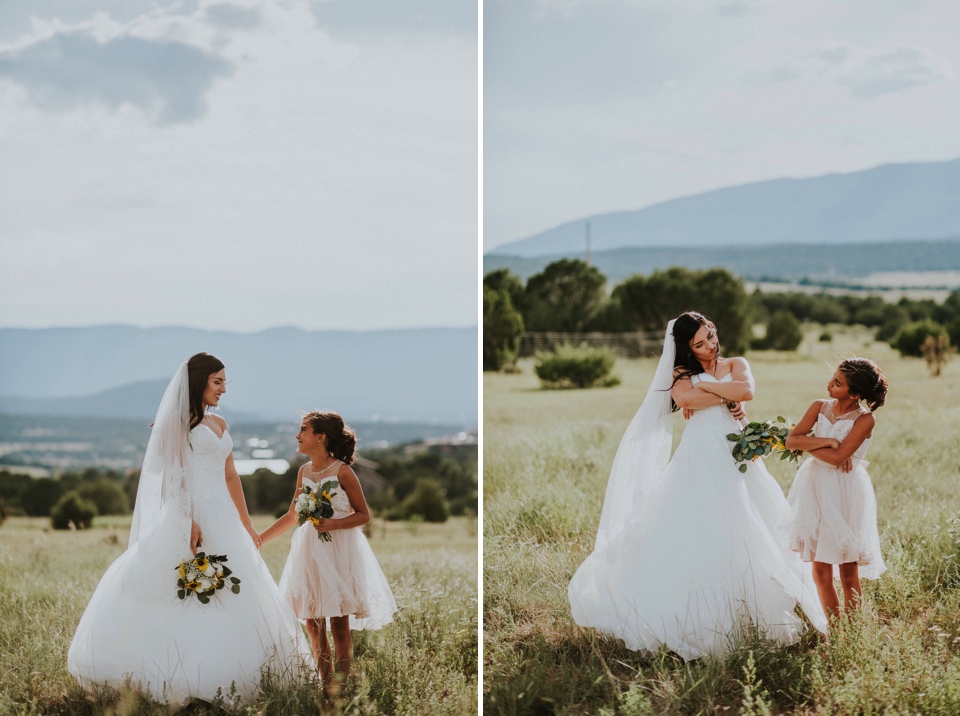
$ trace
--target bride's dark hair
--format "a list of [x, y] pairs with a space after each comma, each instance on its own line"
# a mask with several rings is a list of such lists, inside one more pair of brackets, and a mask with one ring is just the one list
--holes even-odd
[[191, 430], [200, 424], [204, 416], [202, 397], [207, 385], [209, 376], [224, 369], [224, 364], [217, 358], [209, 353], [201, 352], [192, 356], [187, 362], [190, 414], [190, 423], [189, 427]]
[[[692, 311], [686, 311], [675, 319], [672, 332], [675, 344], [674, 377], [670, 389], [681, 379], [691, 377], [705, 372], [701, 363], [693, 354], [690, 343], [702, 326], [713, 325], [708, 318], [698, 312]], [[671, 398], [671, 409], [675, 412], [678, 408]]]

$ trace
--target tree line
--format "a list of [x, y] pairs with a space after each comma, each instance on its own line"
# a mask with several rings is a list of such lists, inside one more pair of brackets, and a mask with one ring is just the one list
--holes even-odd
[[[449, 515], [477, 514], [478, 502], [477, 452], [476, 446], [463, 447], [450, 451], [434, 448], [408, 454], [405, 446], [397, 446], [389, 449], [365, 451], [364, 456], [378, 463], [377, 472], [386, 479], [386, 490], [365, 494], [372, 513], [391, 519], [409, 519], [417, 515], [427, 521], [445, 521]], [[139, 471], [127, 474], [113, 470], [92, 468], [64, 473], [54, 478], [37, 478], [16, 472], [15, 465], [0, 471], [0, 515], [22, 515], [40, 517], [51, 517], [55, 528], [67, 528], [70, 521], [76, 526], [88, 526], [96, 515], [123, 515], [131, 513], [139, 482]], [[290, 505], [299, 467], [303, 463], [296, 463], [282, 476], [263, 468], [241, 479], [248, 508], [252, 514], [283, 514]]]
[[[562, 259], [547, 265], [541, 273], [530, 276], [525, 284], [506, 268], [489, 272], [483, 280], [483, 370], [498, 370], [515, 362], [522, 331], [590, 332], [662, 331], [669, 319], [686, 310], [700, 310], [715, 322], [729, 354], [741, 354], [750, 349], [794, 350], [802, 339], [801, 321], [874, 327], [877, 339], [889, 342], [905, 355], [921, 355], [927, 335], [956, 346], [960, 341], [960, 291], [953, 291], [943, 303], [905, 298], [891, 304], [876, 296], [815, 294], [747, 292], [742, 280], [723, 268], [698, 270], [676, 267], [631, 276], [607, 291], [607, 278], [596, 268], [578, 260]], [[753, 326], [759, 322], [767, 325], [766, 336], [754, 337]]]

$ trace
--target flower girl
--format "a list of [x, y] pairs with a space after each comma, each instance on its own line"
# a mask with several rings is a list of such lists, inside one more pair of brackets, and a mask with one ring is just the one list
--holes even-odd
[[[336, 651], [336, 669], [341, 679], [348, 677], [352, 656], [351, 615], [354, 629], [378, 629], [390, 622], [397, 607], [389, 585], [360, 527], [369, 521], [370, 515], [358, 478], [352, 468], [356, 443], [354, 432], [336, 412], [311, 412], [304, 417], [297, 435], [298, 451], [311, 459], [299, 469], [294, 499], [288, 512], [260, 535], [264, 544], [301, 520], [302, 524], [293, 534], [290, 551], [280, 581], [280, 591], [292, 605], [297, 616], [305, 620], [321, 678], [326, 683], [333, 670], [333, 660], [326, 632], [326, 619], [330, 618], [330, 626]], [[304, 518], [304, 507], [298, 512], [298, 504], [309, 505], [311, 500], [303, 495], [315, 495], [312, 504], [326, 503], [326, 515]]]
[[[790, 544], [804, 561], [812, 561], [814, 579], [825, 613], [836, 618], [841, 612], [840, 601], [833, 582], [835, 573], [840, 577], [844, 598], [843, 611], [850, 611], [858, 608], [862, 595], [859, 576], [874, 580], [886, 569], [881, 556], [875, 495], [864, 458], [875, 426], [874, 411], [884, 404], [888, 384], [875, 362], [864, 358], [855, 357], [841, 361], [826, 387], [830, 399], [815, 400], [785, 441], [787, 449], [807, 451], [811, 456], [799, 469], [788, 496], [791, 508]], [[814, 429], [815, 437], [807, 436]], [[869, 409], [862, 406], [864, 400]]]

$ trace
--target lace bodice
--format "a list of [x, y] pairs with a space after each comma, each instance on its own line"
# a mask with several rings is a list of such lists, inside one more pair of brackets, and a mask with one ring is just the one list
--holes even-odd
[[[339, 519], [353, 513], [348, 497], [342, 487], [335, 487], [335, 492], [331, 498], [331, 505], [334, 511], [333, 519]], [[331, 474], [319, 477], [316, 481], [310, 478], [314, 475], [309, 463], [306, 468], [307, 472], [303, 479], [303, 483], [321, 488], [328, 483], [337, 481], [336, 471]]]
[[[826, 400], [823, 405], [817, 419], [815, 430], [815, 436], [823, 438], [834, 438], [842, 442], [849, 434], [853, 427], [855, 420], [866, 412], [861, 408], [856, 409], [838, 417], [834, 416], [833, 412], [835, 400]], [[872, 435], [866, 438], [853, 454], [851, 458], [855, 460], [864, 460]]]

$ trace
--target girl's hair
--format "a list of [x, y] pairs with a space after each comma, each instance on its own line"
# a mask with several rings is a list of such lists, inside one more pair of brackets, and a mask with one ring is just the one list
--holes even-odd
[[838, 366], [838, 370], [845, 376], [851, 394], [866, 402], [872, 413], [883, 405], [887, 392], [888, 384], [879, 367], [874, 361], [855, 356], [844, 360]]
[[193, 355], [187, 362], [188, 374], [190, 417], [190, 430], [200, 424], [204, 416], [204, 409], [202, 401], [202, 397], [208, 383], [209, 376], [224, 369], [224, 364], [214, 356], [204, 352]]
[[354, 430], [345, 424], [340, 414], [332, 411], [313, 411], [304, 416], [304, 420], [310, 425], [316, 435], [322, 434], [326, 436], [326, 448], [330, 455], [348, 465], [354, 464], [357, 439]]
[[[673, 382], [668, 390], [673, 388], [679, 380], [697, 375], [705, 372], [703, 366], [693, 354], [690, 343], [700, 328], [706, 325], [713, 325], [710, 320], [698, 312], [688, 310], [676, 318], [672, 331], [675, 345], [674, 374]], [[671, 410], [676, 411], [679, 407], [671, 399]]]

